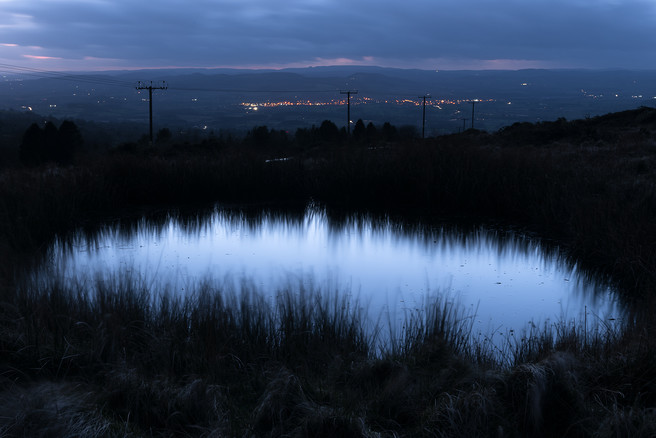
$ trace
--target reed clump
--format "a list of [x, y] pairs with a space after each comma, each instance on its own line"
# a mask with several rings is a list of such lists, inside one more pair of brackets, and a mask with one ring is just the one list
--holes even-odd
[[14, 305], [2, 307], [0, 406], [12, 406], [0, 420], [0, 427], [9, 437], [49, 430], [57, 437], [83, 430], [90, 436], [216, 436], [254, 434], [258, 436], [326, 436], [337, 431], [348, 436], [556, 436], [591, 436], [613, 430], [650, 431], [656, 369], [651, 360], [656, 348], [640, 327], [629, 324], [620, 330], [600, 325], [584, 339], [554, 325], [540, 329], [506, 350], [516, 349], [513, 364], [492, 348], [481, 345], [471, 332], [471, 317], [451, 301], [435, 296], [419, 311], [407, 314], [402, 329], [372, 325], [355, 300], [313, 284], [291, 282], [273, 295], [246, 282], [202, 281], [177, 296], [164, 284], [144, 284], [139, 277], [126, 276], [74, 282], [32, 279], [15, 288]]

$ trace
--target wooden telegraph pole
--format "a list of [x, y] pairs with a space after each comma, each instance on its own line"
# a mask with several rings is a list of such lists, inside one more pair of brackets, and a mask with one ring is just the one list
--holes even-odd
[[475, 104], [479, 102], [479, 100], [477, 99], [475, 99], [471, 101], [472, 107], [471, 127], [473, 130], [474, 128], [474, 112]]
[[149, 92], [149, 118], [150, 122], [149, 127], [149, 131], [150, 145], [153, 146], [153, 120], [152, 93], [153, 89], [166, 90], [168, 87], [165, 81], [160, 82], [162, 83], [154, 84], [153, 81], [148, 82], [150, 83], [139, 81], [136, 88], [138, 90], [143, 90], [147, 89]]
[[356, 94], [359, 92], [356, 90], [347, 90], [345, 91], [340, 91], [340, 94], [346, 94], [347, 96], [347, 134], [350, 138], [350, 125], [351, 121], [350, 114], [350, 98], [351, 94]]
[[426, 138], [425, 137], [425, 131], [426, 111], [426, 97], [431, 98], [430, 94], [426, 94], [428, 95], [418, 96], [419, 98], [423, 98], [423, 107], [422, 126], [422, 139]]

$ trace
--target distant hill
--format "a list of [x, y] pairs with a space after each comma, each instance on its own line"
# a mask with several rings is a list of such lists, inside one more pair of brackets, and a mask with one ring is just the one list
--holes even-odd
[[585, 93], [597, 96], [602, 95], [613, 96], [619, 92], [625, 95], [656, 98], [656, 71], [602, 70], [548, 70], [530, 69], [513, 71], [499, 70], [467, 71], [401, 69], [363, 66], [338, 66], [334, 67], [314, 67], [277, 70], [244, 70], [214, 69], [188, 71], [184, 70], [149, 70], [117, 74], [116, 77], [127, 81], [148, 80], [168, 80], [172, 83], [188, 86], [198, 80], [205, 86], [215, 86], [222, 84], [229, 88], [258, 90], [339, 89], [353, 88], [375, 95], [385, 95], [391, 93], [401, 93], [412, 97], [418, 94], [430, 93], [434, 96], [457, 96], [461, 98], [523, 96], [536, 98], [574, 96]]
[[[536, 69], [514, 70], [443, 70], [439, 71], [358, 66], [320, 67], [294, 68], [279, 70], [212, 69], [164, 69], [83, 73], [72, 73], [66, 81], [62, 81], [62, 75], [45, 77], [33, 76], [20, 76], [20, 81], [24, 83], [35, 81], [53, 88], [67, 81], [75, 81], [75, 77], [103, 80], [122, 81], [129, 84], [145, 80], [168, 81], [170, 85], [185, 87], [222, 87], [236, 90], [273, 90], [284, 89], [337, 90], [357, 86], [369, 93], [383, 95], [392, 91], [413, 96], [419, 93], [430, 93], [435, 96], [455, 94], [462, 98], [511, 96], [554, 97], [580, 94], [584, 92], [589, 94], [613, 96], [621, 91], [623, 95], [642, 95], [646, 99], [656, 99], [656, 71], [604, 70], [544, 70]], [[22, 90], [10, 90], [5, 82], [1, 91], [4, 95]]]

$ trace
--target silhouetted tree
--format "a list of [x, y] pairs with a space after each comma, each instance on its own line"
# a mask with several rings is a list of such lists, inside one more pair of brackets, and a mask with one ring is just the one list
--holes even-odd
[[246, 137], [244, 140], [245, 144], [259, 148], [267, 147], [268, 148], [278, 148], [286, 146], [289, 144], [289, 139], [286, 131], [282, 130], [269, 129], [265, 126], [257, 126], [248, 132]]
[[285, 147], [289, 145], [289, 138], [286, 131], [282, 130], [271, 129], [269, 133], [269, 139], [268, 137], [267, 147], [272, 148], [280, 148]]
[[377, 139], [378, 134], [377, 129], [373, 123], [369, 122], [366, 127], [366, 131], [365, 136], [367, 141], [370, 142], [376, 141]]
[[63, 121], [59, 129], [51, 122], [47, 121], [42, 129], [34, 122], [26, 131], [21, 142], [19, 154], [21, 162], [25, 165], [29, 166], [33, 166], [48, 162], [55, 162], [59, 164], [68, 164], [72, 162], [75, 154], [81, 147], [83, 143], [82, 137], [75, 123], [70, 121]]
[[60, 126], [57, 136], [57, 141], [54, 159], [61, 164], [68, 164], [72, 162], [76, 153], [80, 150], [83, 144], [83, 140], [79, 130], [75, 123], [71, 121], [65, 120]]
[[57, 128], [55, 124], [49, 121], [48, 120], [45, 124], [43, 132], [43, 139], [44, 161], [47, 162], [53, 162], [57, 161], [58, 145], [58, 139], [59, 133]]
[[252, 146], [259, 147], [263, 147], [267, 145], [269, 141], [270, 135], [269, 129], [265, 126], [257, 126], [250, 130], [247, 134], [245, 141]]
[[392, 125], [388, 122], [383, 123], [382, 132], [382, 136], [385, 141], [395, 141], [397, 138], [397, 132], [396, 127]]
[[338, 140], [340, 135], [339, 130], [335, 123], [329, 120], [324, 120], [321, 124], [319, 128], [319, 138], [323, 141], [330, 142], [334, 142]]
[[34, 122], [24, 133], [20, 147], [19, 156], [22, 163], [27, 166], [32, 166], [40, 164], [45, 160], [44, 153], [44, 131]]
[[366, 133], [366, 128], [362, 119], [358, 119], [356, 123], [355, 124], [353, 131], [353, 137], [356, 141], [360, 141], [364, 140]]
[[170, 130], [167, 128], [162, 128], [157, 132], [156, 137], [156, 143], [160, 144], [164, 143], [168, 143], [172, 138], [172, 134]]
[[297, 145], [302, 146], [302, 147], [312, 145], [314, 142], [314, 137], [313, 130], [315, 130], [314, 125], [312, 130], [305, 128], [297, 128], [296, 132], [294, 136]]

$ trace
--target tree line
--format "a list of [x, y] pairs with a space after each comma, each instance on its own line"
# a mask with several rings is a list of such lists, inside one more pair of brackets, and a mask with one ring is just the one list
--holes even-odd
[[339, 128], [333, 121], [325, 120], [318, 126], [314, 125], [309, 128], [298, 128], [293, 136], [284, 130], [270, 129], [266, 126], [257, 126], [249, 131], [242, 142], [247, 146], [262, 147], [290, 146], [294, 145], [306, 147], [308, 146], [337, 144], [349, 141], [358, 144], [371, 144], [379, 142], [395, 142], [401, 140], [411, 139], [417, 137], [417, 132], [415, 126], [402, 126], [400, 129], [386, 121], [380, 128], [376, 126], [371, 122], [365, 125], [362, 119], [358, 119], [354, 125], [350, 137], [345, 127]]
[[[191, 141], [189, 137], [172, 133], [169, 128], [159, 129], [152, 148], [190, 146], [217, 150], [227, 147], [247, 147], [270, 150], [293, 147], [327, 146], [349, 142], [355, 144], [372, 144], [382, 142], [394, 142], [416, 138], [418, 133], [415, 127], [409, 125], [398, 128], [387, 121], [381, 126], [377, 126], [370, 122], [366, 124], [361, 118], [354, 123], [350, 136], [345, 127], [340, 128], [331, 120], [324, 120], [319, 126], [313, 125], [308, 128], [298, 128], [294, 134], [282, 129], [271, 129], [266, 126], [256, 126], [250, 130], [241, 138], [230, 133], [211, 134], [204, 139], [196, 138]], [[32, 123], [23, 134], [19, 149], [19, 159], [24, 166], [32, 167], [47, 163], [55, 163], [61, 165], [71, 165], [82, 151], [84, 140], [77, 125], [73, 121], [64, 120], [58, 128], [51, 120], [44, 123]], [[146, 150], [151, 146], [145, 136], [135, 142], [125, 142], [109, 149], [110, 151], [135, 153], [140, 150]]]
[[72, 163], [76, 154], [81, 148], [83, 144], [83, 139], [77, 126], [73, 121], [64, 120], [58, 128], [54, 123], [47, 121], [42, 129], [37, 123], [31, 124], [24, 134], [20, 146], [19, 157], [21, 162], [27, 166], [34, 166], [49, 162], [53, 162], [64, 165]]

